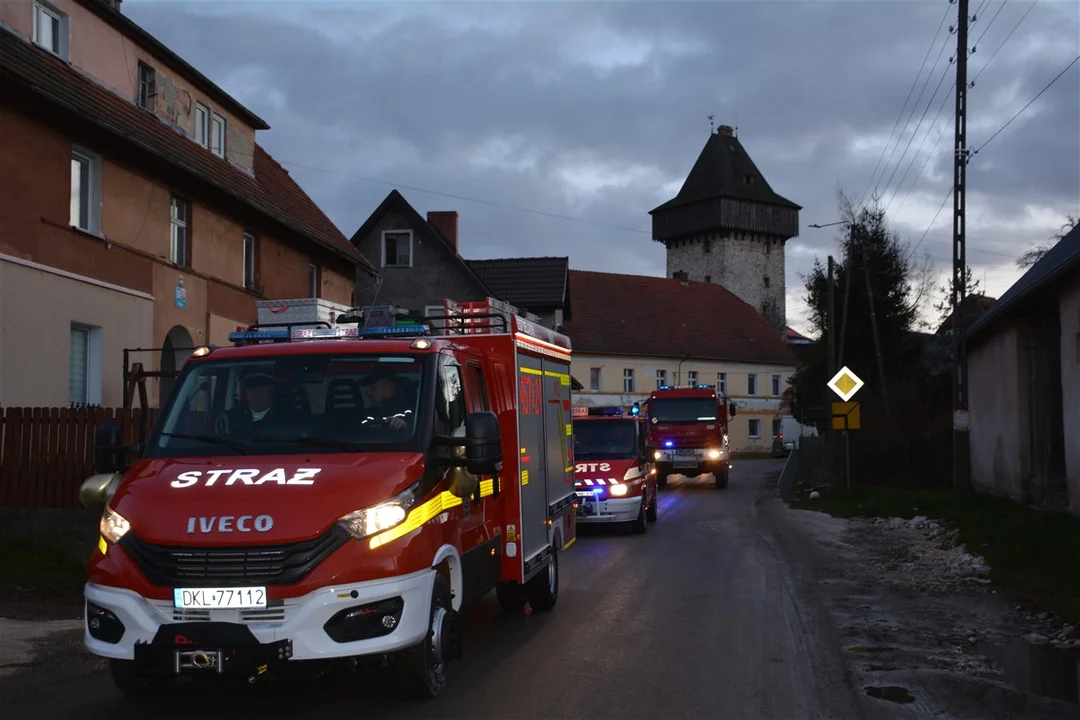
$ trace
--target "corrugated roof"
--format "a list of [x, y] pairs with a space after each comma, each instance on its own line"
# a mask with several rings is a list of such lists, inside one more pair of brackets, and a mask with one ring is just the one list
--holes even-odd
[[[801, 209], [801, 206], [775, 193], [736, 136], [717, 133], [712, 133], [677, 196], [652, 210], [650, 214], [711, 199], [726, 198]], [[747, 177], [753, 178], [749, 185], [744, 181]]]
[[474, 260], [465, 261], [496, 297], [521, 309], [533, 311], [563, 307], [567, 289], [568, 257], [534, 257], [530, 258], [517, 258]]
[[1050, 286], [1071, 271], [1080, 269], [1080, 224], [1071, 230], [1015, 283], [985, 312], [968, 328], [967, 337], [969, 341], [988, 330], [998, 321], [1021, 306], [1034, 295]]
[[254, 178], [169, 127], [155, 116], [100, 85], [51, 54], [10, 32], [0, 31], [0, 80], [17, 85], [62, 109], [75, 113], [88, 123], [95, 125], [215, 187], [270, 219], [279, 223], [348, 260], [373, 269], [369, 263], [279, 164], [259, 144], [254, 146]]
[[692, 359], [749, 363], [795, 365], [796, 361], [789, 346], [772, 329], [760, 313], [719, 285], [691, 281], [684, 284], [675, 279], [571, 270], [569, 276], [574, 317], [565, 325], [575, 353], [670, 358], [689, 354]]

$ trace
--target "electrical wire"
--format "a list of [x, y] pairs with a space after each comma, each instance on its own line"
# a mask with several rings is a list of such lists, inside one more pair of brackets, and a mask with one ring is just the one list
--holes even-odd
[[[948, 128], [947, 125], [941, 129], [922, 166], [909, 187], [897, 209], [897, 214], [902, 210], [908, 198], [918, 182], [919, 178], [923, 177], [926, 169], [935, 156], [938, 147], [945, 136]], [[938, 120], [956, 88], [951, 87], [942, 101], [934, 118], [931, 122], [927, 132], [920, 146], [912, 158], [908, 171], [920, 155], [922, 149], [932, 130], [938, 124]], [[886, 213], [897, 195], [894, 194], [886, 208]], [[904, 184], [903, 177], [898, 185], [897, 194]], [[908, 175], [906, 170], [904, 178]]]
[[990, 21], [983, 29], [981, 33], [972, 46], [972, 54], [976, 51], [978, 45], [981, 41], [1002, 11], [1009, 0], [1004, 0]]
[[1015, 32], [1034, 8], [1039, 0], [1035, 0], [1032, 3], [1010, 31], [971, 81], [972, 88], [975, 82], [982, 74]]

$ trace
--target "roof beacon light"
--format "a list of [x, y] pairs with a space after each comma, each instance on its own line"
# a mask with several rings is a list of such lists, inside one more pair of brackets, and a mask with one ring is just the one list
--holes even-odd
[[631, 410], [631, 414], [636, 416], [640, 414], [640, 404], [636, 402], [632, 405]]
[[229, 334], [229, 338], [230, 342], [243, 344], [263, 342], [271, 342], [286, 341], [290, 339], [290, 335], [287, 328], [269, 328], [265, 329], [233, 332]]
[[360, 337], [409, 337], [429, 334], [430, 330], [429, 326], [424, 324], [417, 324], [415, 325], [403, 325], [366, 327], [359, 329], [358, 333]]
[[359, 333], [357, 327], [335, 327], [331, 328], [297, 328], [292, 330], [291, 337], [292, 341], [303, 340], [316, 340], [329, 339], [352, 338], [358, 337]]
[[623, 416], [624, 414], [623, 408], [619, 406], [600, 406], [598, 407], [592, 407], [588, 409], [588, 415], [593, 416]]

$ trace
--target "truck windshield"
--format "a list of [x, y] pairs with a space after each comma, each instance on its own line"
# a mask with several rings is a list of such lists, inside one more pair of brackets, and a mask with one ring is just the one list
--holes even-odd
[[655, 419], [659, 422], [672, 423], [713, 422], [717, 421], [718, 404], [715, 398], [692, 398], [655, 398], [650, 401], [648, 410], [650, 419]]
[[573, 422], [574, 457], [581, 460], [592, 459], [619, 459], [636, 457], [638, 453], [636, 425], [635, 420], [616, 420], [588, 421]]
[[315, 354], [200, 361], [189, 366], [166, 414], [159, 419], [146, 454], [151, 457], [250, 455], [382, 450], [407, 446], [415, 440], [427, 360], [424, 356], [346, 355]]

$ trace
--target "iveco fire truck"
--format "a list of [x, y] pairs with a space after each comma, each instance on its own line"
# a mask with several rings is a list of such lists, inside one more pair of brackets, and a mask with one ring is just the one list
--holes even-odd
[[109, 659], [114, 682], [125, 695], [146, 694], [184, 675], [238, 675], [252, 682], [286, 671], [368, 659], [392, 666], [413, 696], [436, 697], [446, 686], [449, 661], [460, 656], [459, 608], [494, 588], [503, 608], [551, 611], [558, 598], [560, 554], [576, 540], [571, 452], [570, 340], [517, 315], [511, 306], [493, 301], [446, 304], [438, 335], [429, 329], [430, 318], [411, 320], [385, 308], [365, 310], [360, 325], [252, 326], [231, 336], [235, 347], [200, 347], [185, 366], [144, 447], [119, 448], [119, 427], [105, 424], [98, 429], [99, 474], [83, 483], [83, 504], [102, 508], [99, 539], [85, 588], [85, 644], [91, 653]]
[[575, 488], [578, 498], [577, 523], [624, 523], [636, 534], [646, 533], [649, 522], [657, 521], [657, 495], [656, 474], [652, 459], [646, 456], [646, 429], [636, 406], [627, 414], [621, 406], [574, 408], [573, 430], [575, 474]]
[[730, 472], [730, 453], [728, 439], [728, 420], [735, 415], [734, 406], [710, 385], [685, 385], [681, 386], [663, 386], [652, 392], [647, 402], [650, 444], [656, 464], [659, 487], [665, 487], [669, 475], [677, 473], [692, 477], [707, 473], [714, 474], [716, 488], [727, 488]]

